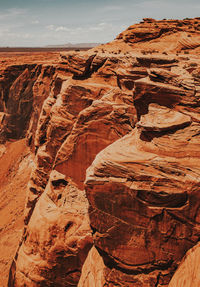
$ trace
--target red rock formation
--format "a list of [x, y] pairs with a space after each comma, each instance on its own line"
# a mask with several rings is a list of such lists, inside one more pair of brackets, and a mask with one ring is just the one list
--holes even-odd
[[88, 214], [88, 205], [87, 200], [83, 191], [78, 190], [76, 186], [71, 182], [66, 181], [62, 175], [54, 171], [51, 175], [50, 179], [45, 191], [41, 197], [32, 215], [21, 247], [18, 254], [14, 284], [16, 286], [47, 286], [52, 283], [55, 286], [75, 286], [74, 282], [78, 282], [81, 272], [81, 268], [93, 241], [91, 235]]
[[132, 51], [141, 53], [145, 54], [152, 53], [164, 53], [164, 54], [180, 52], [182, 51], [187, 53], [189, 52], [192, 54], [199, 54], [200, 48], [199, 42], [200, 38], [200, 21], [199, 17], [193, 19], [175, 20], [162, 20], [156, 21], [153, 19], [146, 19], [138, 24], [135, 24], [131, 26], [126, 30], [119, 34], [117, 38], [112, 42], [108, 44], [106, 48], [110, 51], [124, 51], [131, 53]]
[[0, 272], [1, 275], [0, 280], [0, 286], [5, 287], [7, 284], [8, 272], [21, 237], [24, 223], [23, 220], [23, 213], [26, 197], [26, 187], [28, 180], [29, 180], [33, 162], [33, 157], [30, 153], [29, 149], [26, 145], [26, 140], [22, 139], [14, 142], [7, 142], [6, 145], [0, 145], [0, 192], [1, 196], [0, 209]]
[[[118, 278], [114, 272], [121, 273], [123, 282], [123, 273], [129, 273], [130, 281], [138, 274], [149, 274], [144, 277], [152, 276], [151, 271], [156, 270], [154, 281], [161, 284], [167, 270], [173, 269], [188, 249], [192, 247], [199, 239], [198, 221], [199, 207], [199, 196], [198, 191], [199, 181], [198, 172], [199, 168], [198, 163], [199, 152], [198, 147], [199, 123], [191, 122], [190, 117], [177, 112], [173, 112], [166, 108], [161, 108], [149, 105], [149, 115], [143, 116], [134, 131], [111, 145], [99, 154], [87, 172], [86, 191], [90, 204], [90, 218], [92, 227], [95, 232], [95, 244], [107, 265], [114, 274], [106, 281], [109, 287], [111, 283], [117, 286]], [[163, 113], [159, 119], [155, 120], [156, 113]], [[166, 123], [166, 114], [170, 115], [171, 119]], [[152, 113], [155, 114], [151, 123]], [[143, 286], [142, 280], [139, 286]]]
[[[44, 239], [32, 239], [38, 231], [43, 229], [43, 223], [37, 220], [38, 212], [37, 206], [43, 206], [41, 194], [45, 195], [48, 189], [47, 183], [52, 170], [61, 172], [66, 178], [66, 182], [72, 182], [79, 195], [82, 191], [78, 191], [77, 186], [82, 190], [85, 177], [85, 172], [94, 159], [98, 152], [120, 137], [131, 131], [135, 123], [135, 111], [129, 86], [122, 84], [122, 88], [120, 82], [127, 79], [131, 84], [136, 79], [140, 78], [140, 74], [134, 76], [122, 73], [119, 80], [114, 68], [119, 64], [118, 59], [90, 56], [83, 57], [69, 56], [76, 64], [78, 70], [80, 58], [84, 74], [77, 75], [76, 71], [66, 64], [66, 70], [65, 75], [59, 71], [64, 64], [63, 62], [56, 67], [48, 98], [44, 102], [38, 123], [36, 132], [34, 134], [34, 124], [30, 120], [28, 135], [34, 142], [36, 152], [35, 167], [32, 172], [28, 187], [28, 194], [25, 212], [25, 229], [22, 244], [16, 256], [17, 261], [14, 261], [11, 270], [9, 286], [17, 286], [35, 284], [59, 284], [64, 287], [68, 279], [74, 287], [78, 284], [81, 268], [88, 251], [88, 247], [91, 243], [91, 230], [87, 226], [87, 235], [85, 241], [74, 253], [74, 267], [70, 268], [70, 259], [66, 265], [65, 272], [59, 280], [55, 278], [55, 273], [59, 274], [61, 268], [60, 257], [48, 250], [49, 258], [45, 258], [41, 253], [42, 247], [37, 249], [38, 262], [43, 261], [45, 272], [37, 266], [32, 273], [29, 261], [32, 254], [27, 251], [29, 249], [33, 250], [36, 246], [43, 246], [48, 238], [52, 238], [52, 224], [46, 226]], [[84, 209], [83, 204], [87, 210], [87, 203], [77, 195], [77, 205], [80, 205], [80, 214]], [[64, 241], [60, 243], [60, 253], [65, 254], [70, 246], [65, 246]], [[86, 230], [78, 228], [81, 238], [85, 238]], [[130, 71], [130, 64], [125, 57], [120, 63], [128, 65]], [[70, 208], [67, 204], [61, 208], [68, 214]], [[72, 217], [69, 221], [76, 227], [77, 223]], [[59, 217], [55, 217], [55, 224], [60, 225]], [[37, 221], [37, 230], [34, 231], [33, 221]], [[113, 72], [107, 71], [111, 61]], [[66, 244], [70, 244], [70, 233], [69, 238]], [[88, 68], [84, 71], [84, 63]], [[49, 220], [48, 213], [45, 222]], [[81, 216], [79, 222], [84, 220]], [[68, 219], [69, 214], [63, 220]], [[44, 202], [48, 201], [46, 196]], [[143, 70], [141, 75], [145, 75]]]
[[[83, 53], [63, 53], [59, 62], [48, 62], [48, 65], [31, 63], [12, 69], [7, 67], [2, 71], [0, 108], [1, 134], [2, 141], [9, 139], [18, 139], [26, 135], [31, 149], [35, 154], [35, 161], [27, 190], [27, 199], [25, 211], [25, 225], [22, 238], [10, 271], [8, 287], [35, 286], [77, 286], [81, 287], [126, 286], [167, 286], [180, 262], [188, 250], [199, 241], [199, 145], [200, 123], [199, 110], [200, 89], [199, 72], [200, 62], [194, 54], [198, 54], [198, 43], [200, 19], [187, 20], [161, 20], [145, 19], [142, 23], [132, 26], [118, 36], [116, 40]], [[182, 263], [170, 285], [176, 283], [188, 263]], [[189, 56], [184, 56], [184, 49], [188, 49]]]
[[199, 286], [200, 284], [200, 268], [199, 264], [200, 260], [200, 243], [197, 244], [197, 245], [189, 250], [186, 255], [183, 259], [178, 269], [170, 282], [169, 287], [180, 287], [184, 286], [186, 287]]

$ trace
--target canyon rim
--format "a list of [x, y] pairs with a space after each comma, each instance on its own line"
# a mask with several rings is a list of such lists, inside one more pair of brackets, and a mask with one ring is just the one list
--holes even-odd
[[51, 52], [12, 54], [11, 58], [4, 54], [0, 55], [1, 68], [0, 75], [0, 187], [1, 197], [0, 216], [1, 220], [0, 233], [0, 258], [1, 286], [16, 287], [76, 287], [200, 287], [200, 281], [200, 160], [200, 18], [177, 20], [157, 20], [146, 18], [141, 22], [131, 26], [117, 36], [114, 41], [93, 48], [87, 51]]

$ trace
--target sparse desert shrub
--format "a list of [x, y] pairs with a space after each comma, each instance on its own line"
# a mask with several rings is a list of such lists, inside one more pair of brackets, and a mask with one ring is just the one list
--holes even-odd
[[148, 54], [147, 53], [147, 51], [143, 50], [141, 50], [141, 53], [144, 55]]
[[194, 62], [192, 62], [191, 64], [190, 62], [190, 67], [194, 67], [198, 66], [198, 64]]
[[177, 27], [182, 27], [183, 25], [183, 23], [179, 22], [178, 24], [177, 22]]

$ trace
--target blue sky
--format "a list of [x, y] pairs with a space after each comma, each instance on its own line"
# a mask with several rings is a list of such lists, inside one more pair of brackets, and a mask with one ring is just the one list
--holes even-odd
[[169, 18], [173, 19], [177, 18], [180, 19], [188, 17], [191, 18], [200, 16], [200, 1], [198, 0], [119, 0], [61, 0], [0, 0], [0, 46], [39, 46], [70, 43], [93, 42], [107, 42], [113, 40], [118, 34], [129, 26], [140, 21], [145, 17], [151, 17], [157, 19]]

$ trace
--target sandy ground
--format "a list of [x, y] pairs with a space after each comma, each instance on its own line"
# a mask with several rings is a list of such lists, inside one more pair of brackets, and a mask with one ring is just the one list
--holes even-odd
[[25, 144], [25, 140], [19, 140], [19, 141], [6, 144], [6, 149], [2, 144], [0, 147], [0, 213], [0, 281], [0, 287], [6, 287], [7, 284], [9, 268], [13, 258], [20, 239], [23, 228], [23, 214], [25, 202], [27, 182], [28, 182], [33, 162], [28, 149]]
[[70, 48], [18, 48], [0, 48], [0, 69], [1, 69], [9, 65], [31, 64], [35, 63], [38, 64], [57, 64], [60, 60], [60, 53], [66, 52], [79, 51], [86, 51], [89, 49], [87, 48], [72, 49]]
[[2, 69], [10, 65], [32, 64], [44, 64], [42, 63], [49, 64], [54, 64], [58, 63], [60, 57], [60, 53], [58, 52], [33, 52], [35, 53], [27, 52], [1, 52], [0, 50], [0, 69]]

